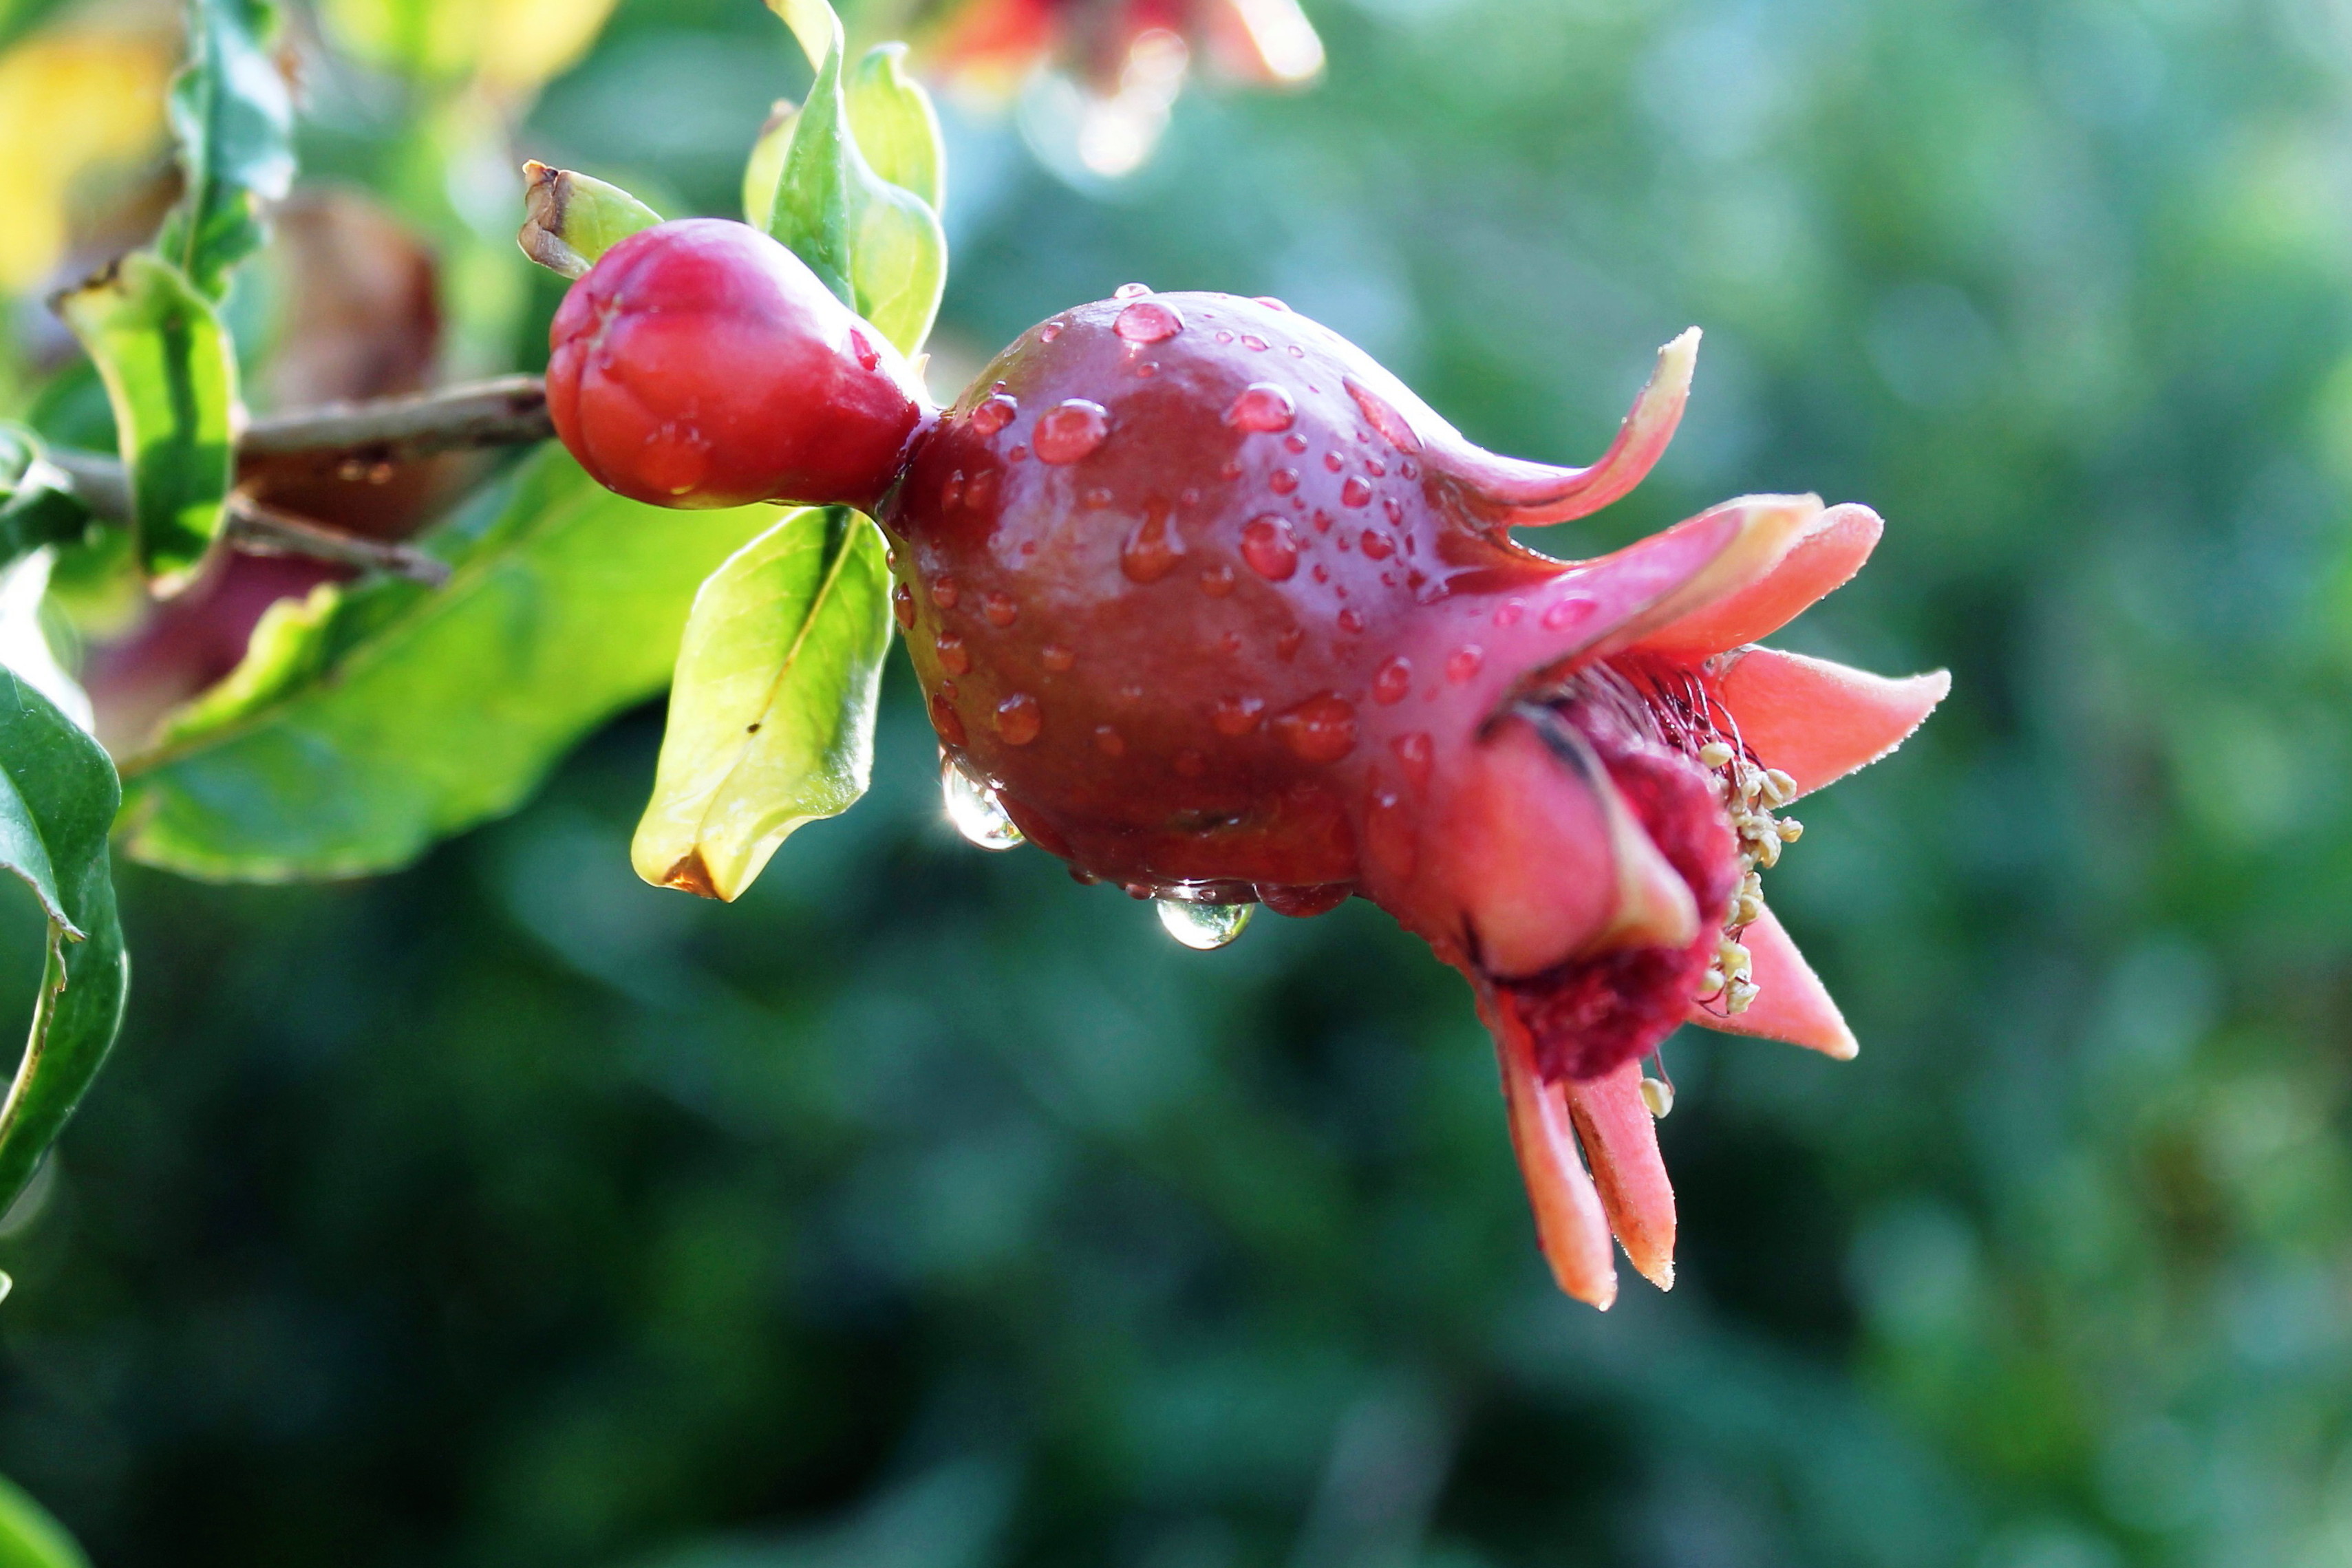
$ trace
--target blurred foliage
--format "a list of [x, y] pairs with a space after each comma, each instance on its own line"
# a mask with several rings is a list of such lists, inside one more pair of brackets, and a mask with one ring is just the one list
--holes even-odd
[[[113, 1075], [0, 1237], [0, 1461], [108, 1562], [554, 1564], [1448, 1564], [2324, 1565], [2352, 1560], [2352, 1067], [2343, 1019], [2352, 977], [2352, 33], [2332, 7], [2191, 1], [1329, 0], [1326, 82], [1300, 98], [1185, 98], [1155, 159], [1124, 184], [1074, 192], [997, 122], [950, 114], [947, 223], [955, 257], [932, 357], [944, 386], [1036, 318], [1129, 280], [1277, 295], [1363, 342], [1481, 442], [1559, 461], [1597, 452], [1654, 345], [1694, 320], [1709, 331], [1689, 422], [1656, 479], [1557, 545], [1599, 549], [1735, 491], [1813, 488], [1880, 507], [1891, 527], [1873, 570], [1782, 640], [1878, 669], [1955, 665], [1955, 699], [1900, 757], [1812, 802], [1775, 898], [1865, 1042], [1857, 1063], [1691, 1035], [1668, 1048], [1681, 1096], [1663, 1132], [1685, 1211], [1680, 1284], [1594, 1316], [1549, 1290], [1505, 1144], [1489, 1053], [1459, 987], [1369, 908], [1256, 925], [1227, 953], [1185, 953], [1110, 889], [1077, 890], [1037, 852], [983, 857], [940, 825], [929, 736], [906, 685], [888, 685], [872, 796], [794, 838], [742, 902], [723, 909], [636, 883], [625, 855], [659, 737], [650, 711], [603, 734], [530, 808], [391, 878], [330, 890], [211, 889], [138, 873], [124, 890], [142, 977]], [[306, 172], [372, 189], [437, 247], [450, 372], [528, 365], [557, 290], [518, 256], [506, 87], [324, 53], [300, 134]], [[750, 0], [628, 0], [524, 120], [514, 151], [621, 180], [666, 213], [734, 211], [744, 146], [777, 94], [775, 21]], [[38, 934], [12, 908], [7, 979], [29, 995]]]

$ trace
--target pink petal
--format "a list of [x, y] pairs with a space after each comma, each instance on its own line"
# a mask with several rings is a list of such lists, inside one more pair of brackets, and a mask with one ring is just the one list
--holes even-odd
[[1633, 1061], [1598, 1079], [1561, 1085], [1608, 1221], [1635, 1269], [1663, 1291], [1673, 1288], [1675, 1216], [1674, 1195], [1658, 1147], [1655, 1123], [1640, 1093], [1641, 1064]]
[[1662, 348], [1654, 369], [1601, 459], [1586, 468], [1561, 468], [1502, 456], [1464, 443], [1430, 451], [1432, 470], [1449, 480], [1469, 516], [1507, 528], [1552, 523], [1589, 515], [1630, 492], [1647, 474], [1670, 443], [1686, 403], [1700, 334], [1694, 327]]
[[1688, 1021], [1722, 1032], [1775, 1040], [1811, 1049], [1839, 1060], [1852, 1060], [1858, 1052], [1858, 1044], [1830, 995], [1769, 906], [1758, 919], [1747, 926], [1741, 939], [1751, 956], [1751, 980], [1759, 988], [1755, 998], [1745, 1011], [1727, 1018], [1694, 1002]]
[[1906, 678], [1882, 677], [1826, 661], [1765, 648], [1748, 648], [1710, 660], [1701, 673], [1710, 695], [1727, 711], [1746, 746], [1764, 766], [1784, 771], [1795, 779], [1800, 794], [1811, 792], [1892, 752], [1910, 735], [1949, 691], [1950, 676], [1944, 670]]
[[[1745, 587], [1774, 566], [1822, 507], [1814, 497], [1749, 497], [1728, 501], [1607, 556], [1576, 564], [1530, 586], [1513, 585], [1507, 591], [1476, 586], [1515, 608], [1475, 633], [1484, 651], [1485, 693], [1468, 694], [1487, 703], [1549, 684], [1569, 668], [1633, 645], [1662, 626], [1676, 622]], [[1457, 642], [1462, 634], [1441, 617], [1431, 617], [1421, 624]]]
[[1866, 560], [1883, 532], [1882, 519], [1867, 507], [1849, 504], [1827, 508], [1811, 520], [1780, 559], [1762, 577], [1711, 604], [1645, 636], [1638, 645], [1644, 651], [1695, 660], [1759, 640], [1789, 622], [1817, 601], [1851, 579]]
[[1685, 946], [1696, 934], [1697, 913], [1687, 883], [1652, 841], [1596, 759], [1583, 774], [1551, 750], [1523, 720], [1512, 718], [1470, 747], [1437, 787], [1423, 852], [1430, 878], [1465, 921], [1478, 968], [1496, 977], [1536, 975], [1573, 956], [1621, 946]]
[[1605, 1310], [1614, 1301], [1617, 1287], [1607, 1220], [1592, 1181], [1579, 1159], [1571, 1119], [1559, 1085], [1543, 1083], [1535, 1074], [1529, 1038], [1507, 1009], [1482, 995], [1482, 1011], [1496, 1032], [1513, 1145], [1533, 1208], [1539, 1244], [1560, 1288], [1570, 1296]]

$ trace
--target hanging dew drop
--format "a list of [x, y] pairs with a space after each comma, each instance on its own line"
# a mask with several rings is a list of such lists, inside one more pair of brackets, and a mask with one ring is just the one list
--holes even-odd
[[952, 757], [942, 756], [940, 779], [946, 814], [961, 837], [975, 846], [992, 851], [1009, 850], [1024, 843], [1024, 836], [1001, 804], [993, 789], [969, 775]]
[[1172, 896], [1160, 896], [1156, 901], [1160, 918], [1167, 932], [1183, 946], [1198, 950], [1214, 950], [1236, 940], [1256, 908], [1254, 904], [1224, 904]]

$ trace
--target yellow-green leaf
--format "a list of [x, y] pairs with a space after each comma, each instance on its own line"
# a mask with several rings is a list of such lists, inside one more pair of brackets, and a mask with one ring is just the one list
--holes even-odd
[[160, 592], [168, 592], [187, 580], [217, 534], [234, 469], [232, 422], [237, 392], [234, 347], [208, 299], [180, 269], [150, 252], [133, 252], [102, 274], [53, 302], [100, 371], [114, 417], [121, 457], [131, 481], [133, 518], [142, 563]]
[[786, 836], [808, 821], [839, 814], [864, 794], [870, 774], [880, 673], [890, 638], [889, 575], [880, 534], [868, 519], [845, 508], [828, 507], [793, 513], [733, 555], [700, 588], [689, 615], [676, 670], [654, 793], [631, 845], [634, 867], [647, 881], [730, 901], [753, 881]]
[[[766, 226], [835, 293], [906, 353], [917, 353], [930, 329], [945, 283], [946, 243], [935, 210], [923, 195], [884, 176], [862, 151], [845, 90], [842, 30], [823, 0], [769, 0], [819, 65], [804, 105], [782, 133], [787, 138]], [[938, 130], [921, 89], [898, 71], [886, 46], [863, 93], [890, 165], [937, 192], [939, 182]]]

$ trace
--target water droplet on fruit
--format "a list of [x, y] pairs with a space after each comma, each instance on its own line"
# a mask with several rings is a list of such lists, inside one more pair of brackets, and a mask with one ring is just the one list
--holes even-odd
[[1420, 473], [1418, 466], [1411, 458], [1406, 458], [1400, 465], [1400, 476], [1408, 481], [1417, 480]]
[[1308, 762], [1329, 763], [1345, 756], [1355, 745], [1357, 722], [1353, 705], [1328, 691], [1307, 699], [1276, 716], [1272, 725], [1295, 754]]
[[1255, 891], [1264, 905], [1275, 914], [1294, 918], [1310, 917], [1336, 908], [1352, 895], [1354, 889], [1350, 883], [1334, 883], [1318, 884], [1257, 884]]
[[1292, 577], [1297, 569], [1299, 552], [1297, 542], [1287, 520], [1270, 514], [1253, 518], [1243, 530], [1242, 554], [1252, 569], [1269, 580], [1281, 581]]
[[1070, 464], [1086, 456], [1101, 444], [1109, 432], [1108, 412], [1100, 405], [1084, 399], [1068, 399], [1048, 410], [1038, 419], [1033, 437], [1038, 460], [1051, 464]]
[[1254, 913], [1255, 904], [1227, 904], [1202, 902], [1178, 896], [1160, 896], [1156, 902], [1160, 921], [1170, 935], [1187, 947], [1205, 951], [1223, 947], [1237, 938]]
[[974, 408], [970, 417], [971, 427], [978, 434], [985, 436], [996, 434], [1012, 421], [1018, 412], [1017, 400], [1001, 392], [984, 400]]
[[1312, 568], [1311, 574], [1313, 580], [1318, 583], [1327, 583], [1329, 580], [1329, 574], [1328, 569], [1318, 563]]
[[1478, 644], [1465, 644], [1449, 655], [1444, 668], [1447, 678], [1457, 685], [1466, 682], [1475, 675], [1484, 664], [1484, 651]]
[[1129, 282], [1120, 286], [1114, 291], [1113, 298], [1122, 300], [1132, 299], [1151, 293], [1150, 286], [1139, 282]]
[[1412, 671], [1410, 661], [1400, 654], [1388, 659], [1374, 674], [1371, 689], [1375, 701], [1384, 706], [1393, 705], [1408, 695], [1411, 687]]
[[945, 695], [936, 694], [930, 699], [930, 712], [936, 732], [950, 745], [960, 747], [965, 743], [966, 732], [959, 716]]
[[902, 629], [911, 630], [915, 622], [917, 612], [911, 591], [908, 584], [901, 582], [893, 590], [891, 597], [894, 615]]
[[1390, 878], [1401, 881], [1411, 879], [1418, 865], [1418, 836], [1415, 825], [1402, 796], [1392, 789], [1381, 787], [1376, 778], [1368, 797], [1364, 825], [1365, 846], [1369, 858], [1381, 867]]
[[1369, 559], [1377, 560], [1388, 559], [1393, 552], [1393, 543], [1384, 535], [1375, 530], [1367, 528], [1360, 538], [1360, 545], [1364, 555]]
[[1324, 465], [1328, 470], [1335, 474], [1340, 472], [1346, 464], [1342, 455], [1336, 450], [1325, 454], [1323, 460]]
[[1157, 361], [1146, 360], [1140, 361], [1135, 366], [1134, 372], [1139, 378], [1148, 378], [1157, 374], [1159, 368]]
[[1327, 512], [1318, 508], [1313, 515], [1312, 519], [1313, 525], [1318, 532], [1328, 533], [1332, 526], [1334, 518]]
[[970, 653], [961, 637], [942, 631], [934, 641], [940, 667], [951, 675], [962, 675], [968, 674], [971, 667]]
[[932, 580], [929, 585], [929, 594], [934, 605], [942, 610], [951, 610], [957, 605], [960, 597], [958, 586], [954, 579], [949, 576], [941, 576]]
[[1080, 497], [1082, 506], [1091, 509], [1099, 509], [1108, 507], [1112, 499], [1112, 492], [1107, 487], [1094, 486], [1087, 489]]
[[1211, 598], [1223, 598], [1232, 594], [1235, 582], [1235, 576], [1231, 565], [1222, 563], [1202, 572], [1200, 578], [1201, 591]]
[[1243, 346], [1254, 351], [1265, 351], [1269, 347], [1268, 341], [1253, 334], [1244, 334], [1240, 340]]
[[985, 511], [993, 501], [998, 472], [992, 468], [982, 470], [973, 475], [966, 486], [963, 497], [966, 507], [976, 511]]
[[1596, 608], [1596, 601], [1580, 597], [1569, 597], [1555, 601], [1545, 610], [1540, 619], [1540, 624], [1545, 630], [1559, 631], [1583, 620]]
[[1360, 612], [1351, 607], [1342, 610], [1336, 618], [1339, 630], [1351, 634], [1360, 633], [1365, 628], [1365, 619]]
[[1350, 378], [1343, 380], [1343, 385], [1367, 420], [1392, 445], [1406, 453], [1417, 453], [1421, 448], [1421, 441], [1409, 422], [1385, 400]]
[[1234, 335], [1230, 330], [1220, 329], [1214, 333], [1214, 340], [1220, 344], [1228, 344], [1234, 340]]
[[869, 371], [876, 370], [879, 362], [879, 355], [872, 344], [861, 330], [852, 327], [849, 334], [855, 356], [861, 369]]
[[1036, 737], [1042, 727], [1042, 708], [1036, 698], [1026, 694], [1014, 693], [1000, 701], [994, 711], [994, 725], [999, 735], [1008, 745], [1018, 746], [1026, 745]]
[[1507, 628], [1517, 624], [1523, 617], [1526, 607], [1524, 601], [1514, 599], [1507, 601], [1495, 611], [1492, 622], [1498, 628]]
[[1403, 523], [1404, 510], [1402, 503], [1396, 497], [1385, 497], [1382, 500], [1383, 509], [1392, 525], [1400, 525]]
[[1120, 311], [1113, 325], [1113, 330], [1121, 339], [1131, 343], [1147, 344], [1163, 341], [1175, 336], [1183, 329], [1184, 323], [1179, 312], [1161, 301], [1138, 298]]
[[1052, 343], [1060, 334], [1064, 325], [1058, 320], [1045, 322], [1039, 329], [1040, 340], [1046, 343]]
[[1265, 708], [1264, 701], [1254, 696], [1229, 696], [1219, 699], [1212, 710], [1212, 724], [1221, 734], [1233, 737], [1247, 735], [1257, 727]]
[[1409, 783], [1416, 789], [1424, 789], [1430, 777], [1432, 768], [1433, 746], [1431, 736], [1424, 732], [1413, 732], [1396, 737], [1391, 744], [1391, 748], [1401, 763]]
[[1220, 637], [1217, 644], [1219, 651], [1230, 656], [1237, 654], [1241, 652], [1244, 641], [1240, 633], [1234, 631], [1228, 631]]
[[942, 510], [951, 509], [961, 504], [963, 496], [965, 477], [961, 470], [954, 470], [940, 487], [940, 506]]
[[1001, 591], [991, 591], [983, 597], [983, 615], [991, 624], [1001, 629], [1011, 626], [1018, 616], [1018, 607], [1011, 596]]
[[1303, 643], [1305, 632], [1303, 628], [1292, 627], [1277, 634], [1275, 645], [1277, 657], [1285, 663], [1293, 660]]
[[1271, 309], [1286, 313], [1290, 308], [1281, 299], [1272, 297], [1254, 297], [1254, 302]]
[[1075, 652], [1064, 644], [1047, 643], [1040, 651], [1040, 662], [1046, 671], [1062, 674], [1072, 668], [1075, 663]]
[[1026, 461], [1030, 455], [1029, 449], [1025, 444], [1015, 443], [1007, 453], [1008, 460], [1013, 462]]
[[1378, 457], [1367, 457], [1364, 462], [1365, 469], [1370, 476], [1376, 478], [1385, 476], [1387, 467]]
[[1368, 482], [1359, 476], [1349, 476], [1343, 485], [1340, 497], [1343, 505], [1351, 507], [1361, 507], [1368, 505], [1372, 497], [1372, 492]]
[[1023, 844], [1024, 837], [1003, 809], [995, 789], [971, 776], [954, 757], [941, 756], [940, 781], [945, 811], [950, 822], [969, 843], [992, 851], [1008, 850]]
[[1250, 384], [1238, 395], [1226, 413], [1225, 422], [1235, 428], [1260, 433], [1277, 433], [1288, 430], [1295, 420], [1295, 403], [1289, 393], [1281, 387], [1267, 382]]
[[1150, 584], [1167, 575], [1184, 552], [1181, 541], [1169, 526], [1167, 511], [1156, 507], [1150, 511], [1123, 544], [1120, 556], [1121, 570], [1129, 579], [1139, 584]]
[[1126, 748], [1125, 742], [1113, 727], [1106, 724], [1096, 726], [1093, 734], [1095, 746], [1097, 751], [1107, 757], [1115, 758], [1124, 755]]
[[1307, 450], [1308, 443], [1303, 434], [1294, 433], [1285, 436], [1283, 444], [1286, 450], [1294, 454], [1303, 454]]
[[1268, 477], [1269, 487], [1277, 495], [1288, 496], [1297, 490], [1300, 477], [1297, 470], [1287, 467], [1282, 467], [1274, 471]]

